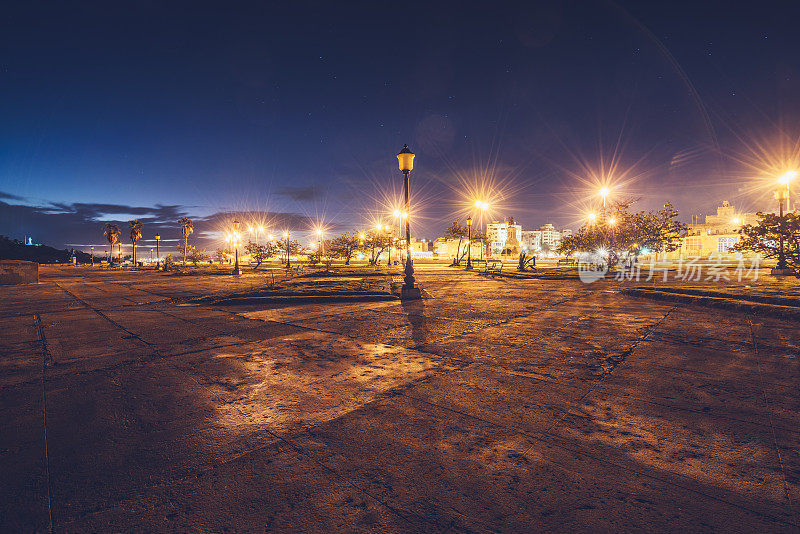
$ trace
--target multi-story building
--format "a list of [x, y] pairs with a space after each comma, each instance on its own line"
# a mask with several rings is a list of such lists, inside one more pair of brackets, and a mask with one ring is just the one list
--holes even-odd
[[[487, 232], [488, 249], [491, 254], [500, 254], [509, 249], [508, 242], [509, 234], [514, 234], [522, 251], [534, 253], [545, 252], [554, 252], [564, 236], [571, 235], [572, 231], [568, 229], [556, 229], [554, 225], [549, 223], [544, 225], [537, 230], [522, 230], [521, 225], [515, 223], [513, 218], [509, 217], [506, 222], [495, 221], [487, 225]], [[515, 228], [516, 232], [509, 232], [509, 228]]]
[[687, 257], [707, 257], [711, 254], [718, 254], [729, 255], [734, 254], [729, 250], [739, 239], [738, 230], [745, 224], [754, 224], [757, 219], [757, 213], [749, 213], [737, 212], [734, 206], [727, 201], [723, 201], [721, 206], [716, 207], [716, 215], [706, 215], [704, 223], [689, 224], [688, 233], [676, 255]]
[[555, 251], [561, 241], [562, 231], [556, 230], [553, 224], [547, 223], [540, 228], [541, 236], [541, 249], [547, 251]]
[[[439, 238], [433, 241], [433, 255], [438, 258], [443, 259], [450, 259], [465, 254], [468, 241], [466, 238], [460, 240], [451, 238]], [[479, 258], [481, 253], [481, 243], [478, 241], [473, 241], [470, 246], [472, 258]]]
[[524, 251], [535, 251], [540, 250], [542, 241], [542, 232], [538, 230], [534, 230], [526, 231], [524, 230], [521, 232], [520, 243]]
[[515, 237], [519, 238], [522, 233], [522, 229], [521, 225], [515, 223], [513, 217], [508, 217], [505, 222], [495, 221], [491, 223], [487, 224], [486, 230], [487, 240], [487, 248], [491, 254], [501, 254], [506, 244], [509, 234], [508, 230], [510, 226], [516, 229]]

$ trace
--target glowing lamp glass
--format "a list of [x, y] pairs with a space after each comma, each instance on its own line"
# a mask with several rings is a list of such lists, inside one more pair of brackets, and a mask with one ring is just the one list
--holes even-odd
[[410, 150], [406, 144], [403, 148], [397, 155], [398, 160], [399, 168], [402, 172], [410, 172], [413, 168], [413, 162], [415, 155]]

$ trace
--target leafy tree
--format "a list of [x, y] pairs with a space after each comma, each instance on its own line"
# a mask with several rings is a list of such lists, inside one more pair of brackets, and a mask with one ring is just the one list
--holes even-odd
[[188, 249], [188, 236], [193, 233], [193, 223], [191, 219], [187, 217], [181, 217], [178, 222], [180, 227], [182, 238], [183, 236], [184, 241], [183, 250], [182, 248], [183, 256], [183, 263], [185, 266], [186, 262]]
[[756, 225], [747, 224], [742, 227], [739, 232], [741, 236], [739, 241], [732, 246], [731, 250], [740, 252], [749, 251], [755, 252], [766, 258], [777, 258], [780, 253], [780, 237], [783, 236], [784, 244], [784, 253], [787, 265], [792, 268], [796, 269], [800, 268], [800, 215], [796, 212], [785, 213], [783, 220], [778, 214], [758, 212]]
[[456, 255], [454, 259], [453, 265], [460, 265], [461, 260], [466, 254], [466, 250], [463, 255], [461, 252], [461, 247], [463, 239], [468, 235], [468, 228], [460, 224], [460, 220], [456, 219], [445, 231], [445, 238], [458, 239]]
[[104, 229], [104, 234], [110, 245], [109, 262], [111, 264], [113, 251], [113, 246], [119, 242], [121, 234], [121, 231], [118, 225], [111, 223], [106, 223]]
[[142, 237], [142, 232], [143, 224], [138, 220], [129, 220], [130, 235], [132, 246], [132, 259], [135, 266], [136, 263], [136, 244], [138, 240]]
[[369, 263], [372, 265], [376, 265], [381, 254], [392, 245], [392, 239], [390, 235], [381, 231], [373, 231], [370, 232], [362, 245], [364, 251], [371, 250], [371, 258]]
[[186, 257], [190, 261], [196, 266], [199, 262], [208, 260], [209, 256], [204, 249], [198, 250], [195, 246], [188, 245], [186, 252], [187, 252]]
[[630, 206], [635, 202], [634, 198], [618, 201], [611, 205], [604, 216], [597, 222], [585, 225], [575, 234], [563, 237], [557, 250], [564, 254], [571, 254], [575, 252], [588, 252], [600, 255], [609, 268], [617, 264], [621, 256], [636, 254], [645, 247], [654, 252], [670, 252], [678, 249], [687, 230], [687, 225], [677, 220], [678, 212], [669, 202], [662, 208], [653, 212], [630, 212]]
[[[471, 243], [480, 243], [481, 247], [481, 250], [485, 250], [486, 244], [488, 242], [487, 235], [478, 228], [473, 228], [471, 236]], [[472, 260], [474, 261], [475, 259], [473, 256]], [[462, 257], [463, 260], [463, 254]]]
[[226, 255], [230, 253], [230, 251], [223, 248], [217, 248], [214, 253], [214, 259], [220, 263], [224, 263], [228, 260]]
[[355, 253], [362, 246], [358, 232], [343, 233], [331, 240], [327, 247], [330, 255], [336, 257], [343, 259], [345, 261], [345, 265], [349, 265], [351, 259]]
[[272, 256], [276, 256], [278, 252], [278, 248], [277, 244], [273, 242], [269, 242], [266, 244], [260, 244], [252, 242], [248, 242], [244, 249], [246, 253], [250, 255], [257, 263], [253, 270], [257, 270], [263, 261]]
[[288, 244], [288, 252], [287, 249], [287, 241], [284, 237], [284, 239], [276, 244], [276, 252], [278, 252], [282, 255], [285, 262], [288, 262], [288, 258], [289, 256], [298, 254], [302, 250], [302, 246], [298, 241], [294, 240], [290, 240]]

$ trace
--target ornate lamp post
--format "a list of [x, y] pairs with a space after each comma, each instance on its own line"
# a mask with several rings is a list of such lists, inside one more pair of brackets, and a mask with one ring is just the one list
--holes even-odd
[[[420, 290], [415, 284], [414, 271], [410, 254], [410, 217], [406, 217], [406, 259], [404, 283], [401, 290], [401, 299], [417, 299], [421, 298], [421, 294]], [[413, 168], [413, 161], [415, 156], [405, 144], [403, 148], [397, 155], [400, 170], [404, 175], [404, 189], [405, 211], [407, 214], [411, 214], [409, 196], [409, 174]]]
[[240, 275], [240, 272], [238, 256], [238, 240], [239, 236], [238, 232], [240, 224], [238, 220], [233, 220], [233, 243], [235, 250], [235, 266], [233, 272], [234, 275]]
[[467, 219], [468, 231], [468, 239], [467, 243], [468, 255], [466, 267], [466, 270], [472, 270], [471, 257], [471, 235], [472, 219], [469, 215]]
[[156, 254], [157, 264], [156, 266], [157, 270], [161, 270], [160, 261], [159, 244], [161, 238], [159, 234], [155, 234], [156, 244]]

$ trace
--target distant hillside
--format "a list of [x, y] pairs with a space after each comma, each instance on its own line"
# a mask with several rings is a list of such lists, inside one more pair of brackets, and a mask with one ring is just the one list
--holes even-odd
[[[60, 250], [44, 245], [33, 246], [24, 244], [23, 242], [0, 235], [0, 260], [14, 259], [21, 260], [30, 261], [38, 263], [68, 263], [71, 251], [67, 249]], [[82, 263], [91, 261], [91, 255], [82, 252], [76, 251], [77, 261]]]

